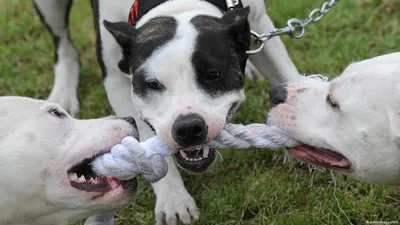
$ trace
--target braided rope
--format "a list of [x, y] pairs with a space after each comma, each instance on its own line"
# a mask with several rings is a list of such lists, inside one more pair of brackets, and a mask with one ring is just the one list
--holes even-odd
[[91, 162], [92, 169], [97, 175], [105, 177], [115, 177], [121, 180], [130, 180], [139, 175], [148, 181], [153, 183], [161, 179], [166, 175], [168, 168], [167, 164], [164, 158], [165, 156], [173, 154], [173, 152], [160, 138], [156, 137], [151, 138], [144, 142], [139, 143], [135, 138], [128, 136], [123, 139], [120, 144], [115, 145], [110, 152], [99, 156]]
[[[172, 149], [159, 137], [156, 136], [143, 142], [138, 142], [134, 137], [127, 137], [122, 140], [121, 144], [115, 145], [110, 152], [99, 156], [91, 163], [93, 171], [99, 176], [110, 177], [115, 177], [121, 180], [128, 180], [132, 179], [138, 175], [140, 175], [149, 182], [156, 182], [166, 175], [168, 168], [164, 157], [174, 154], [176, 151]], [[274, 149], [282, 147], [291, 147], [297, 145], [297, 141], [287, 135], [281, 130], [269, 121], [269, 124], [262, 124], [256, 123], [247, 125], [237, 124], [227, 124], [217, 137], [206, 145], [213, 148], [231, 148], [244, 149], [252, 147], [261, 148], [267, 148]], [[316, 79], [326, 82], [327, 78], [320, 75], [311, 75], [306, 78]]]
[[245, 125], [239, 124], [227, 124], [217, 137], [217, 138], [210, 142], [209, 146], [215, 148], [231, 148], [244, 149], [252, 147], [261, 148], [268, 148], [275, 149], [284, 146], [288, 147], [295, 146], [298, 142], [284, 134], [280, 129], [273, 125], [261, 124], [256, 123], [254, 124]]
[[[106, 153], [98, 157], [91, 163], [93, 171], [99, 176], [110, 177], [115, 177], [121, 180], [128, 180], [132, 179], [138, 175], [140, 175], [149, 182], [156, 182], [165, 176], [168, 168], [164, 157], [176, 153], [163, 140], [156, 136], [149, 139], [144, 142], [139, 142], [134, 138], [129, 136], [124, 138], [121, 143], [114, 146], [109, 153]], [[284, 134], [274, 125], [270, 126], [266, 124], [252, 124], [248, 125], [234, 124], [227, 124], [218, 136], [211, 142], [207, 146], [214, 148], [234, 148], [243, 149], [251, 147], [275, 149], [284, 146], [294, 146], [297, 142]]]

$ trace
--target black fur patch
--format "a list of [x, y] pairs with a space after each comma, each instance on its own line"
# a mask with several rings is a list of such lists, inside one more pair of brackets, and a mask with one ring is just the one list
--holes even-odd
[[148, 21], [144, 25], [137, 29], [137, 34], [131, 50], [128, 56], [124, 56], [128, 58], [129, 66], [130, 69], [133, 74], [132, 80], [133, 92], [140, 97], [145, 98], [151, 93], [157, 91], [163, 91], [161, 90], [153, 90], [148, 87], [146, 79], [146, 72], [138, 69], [152, 54], [156, 50], [167, 43], [172, 40], [176, 32], [177, 26], [177, 22], [174, 18], [170, 17], [158, 17]]
[[[246, 50], [248, 49], [247, 43], [242, 43], [238, 41], [239, 34], [234, 34], [229, 30], [227, 25], [222, 19], [208, 16], [196, 16], [191, 21], [199, 32], [196, 48], [192, 58], [192, 62], [195, 69], [198, 84], [205, 92], [214, 97], [231, 91], [237, 91], [243, 88], [244, 84], [244, 71], [247, 58]], [[219, 77], [211, 80], [209, 74], [219, 70]]]

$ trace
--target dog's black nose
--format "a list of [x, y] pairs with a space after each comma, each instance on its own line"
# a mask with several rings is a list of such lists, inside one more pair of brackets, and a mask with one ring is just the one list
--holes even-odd
[[271, 108], [275, 106], [285, 102], [287, 97], [287, 95], [286, 84], [279, 84], [272, 86], [270, 90], [270, 106]]
[[208, 129], [204, 120], [200, 115], [192, 113], [193, 114], [182, 115], [177, 117], [172, 127], [172, 135], [175, 141], [182, 147], [189, 147], [194, 145], [198, 145], [203, 143], [207, 137]]
[[127, 122], [133, 126], [136, 130], [138, 129], [137, 126], [135, 119], [132, 117], [122, 117], [121, 119], [125, 120]]

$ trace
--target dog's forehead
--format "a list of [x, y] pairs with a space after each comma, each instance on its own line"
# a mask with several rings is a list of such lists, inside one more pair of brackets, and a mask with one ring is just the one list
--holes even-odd
[[[157, 79], [166, 87], [167, 92], [178, 87], [180, 92], [184, 91], [209, 94], [213, 97], [222, 94], [243, 89], [243, 75], [240, 69], [240, 65], [232, 47], [232, 41], [225, 29], [226, 24], [224, 24], [221, 18], [209, 16], [190, 15], [186, 15], [178, 18], [170, 17], [164, 17], [149, 21], [153, 23], [163, 23], [165, 26], [156, 25], [160, 28], [160, 32], [158, 36], [149, 38], [144, 36], [151, 35], [157, 31], [149, 24], [143, 25], [143, 39], [140, 43], [144, 49], [136, 52], [139, 54], [132, 56], [131, 68], [135, 74], [132, 78], [133, 91], [136, 95], [146, 99], [149, 92], [143, 84], [152, 79]], [[214, 71], [221, 72], [225, 78], [221, 82], [209, 83], [203, 82], [209, 71]], [[163, 32], [169, 25], [169, 31]]]
[[133, 72], [137, 70], [146, 60], [160, 48], [167, 43], [172, 40], [176, 32], [178, 24], [175, 18], [172, 17], [162, 16], [150, 20], [142, 26], [138, 28], [137, 35], [135, 39], [135, 44], [132, 50], [133, 57], [131, 59], [130, 64], [130, 68]]
[[[133, 93], [144, 98], [150, 93], [145, 84], [147, 80], [157, 79], [164, 85], [168, 87], [173, 87], [183, 83], [189, 78], [188, 75], [191, 71], [190, 59], [194, 48], [195, 39], [197, 35], [196, 30], [185, 21], [178, 21], [172, 17], [158, 17], [160, 18], [151, 20], [143, 26], [143, 31], [147, 35], [152, 35], [157, 32], [156, 37], [146, 38], [148, 37], [142, 37], [148, 41], [142, 41], [139, 45], [141, 49], [135, 49], [137, 54], [134, 53], [131, 62], [131, 69], [133, 73], [132, 81], [133, 89]], [[159, 26], [159, 31], [153, 29], [149, 22], [154, 23], [162, 22], [163, 26]]]
[[[48, 111], [52, 108], [56, 108], [61, 111], [66, 112], [59, 104], [43, 100], [26, 97], [12, 96], [5, 96], [0, 98], [0, 119], [8, 120], [11, 118], [18, 118], [18, 121], [24, 121], [36, 116], [42, 117], [41, 116], [44, 112]], [[31, 120], [34, 121], [36, 120]]]
[[378, 115], [384, 115], [386, 109], [393, 108], [400, 109], [400, 80], [391, 74], [356, 74], [340, 77], [332, 81], [330, 85], [330, 93], [334, 101], [336, 101], [340, 106], [342, 111], [351, 112], [350, 116], [357, 112], [357, 115], [363, 115], [368, 118], [372, 112], [377, 114], [373, 117], [378, 117]]
[[344, 83], [359, 84], [364, 83], [361, 85], [368, 86], [374, 86], [371, 84], [389, 84], [396, 83], [400, 82], [400, 64], [396, 63], [391, 64], [379, 65], [374, 65], [367, 67], [352, 69], [346, 69], [342, 75], [334, 79], [340, 83]]
[[215, 63], [226, 64], [234, 54], [232, 50], [232, 38], [228, 34], [227, 30], [226, 25], [220, 18], [208, 16], [197, 16], [192, 18], [190, 22], [192, 23], [196, 30], [198, 34], [196, 40], [195, 53], [193, 58], [202, 58], [205, 60], [215, 60]]
[[20, 112], [24, 113], [27, 110], [31, 110], [38, 109], [44, 106], [44, 105], [48, 104], [47, 102], [43, 100], [39, 100], [25, 97], [9, 96], [3, 96], [5, 97], [0, 97], [0, 107], [1, 111], [5, 112], [7, 111]]

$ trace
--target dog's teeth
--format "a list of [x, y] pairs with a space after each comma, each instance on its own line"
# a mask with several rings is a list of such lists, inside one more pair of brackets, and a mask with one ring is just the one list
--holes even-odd
[[199, 158], [195, 158], [194, 161], [200, 161], [204, 159], [201, 157], [197, 157]]
[[203, 156], [204, 158], [208, 158], [209, 151], [209, 147], [207, 146], [205, 146], [203, 150]]
[[69, 179], [72, 180], [77, 180], [78, 178], [77, 174], [76, 173], [73, 173], [69, 174]]
[[184, 156], [182, 157], [187, 158], [187, 154], [183, 151], [180, 151], [181, 156]]
[[78, 178], [78, 181], [86, 181], [85, 177], [82, 175]]

